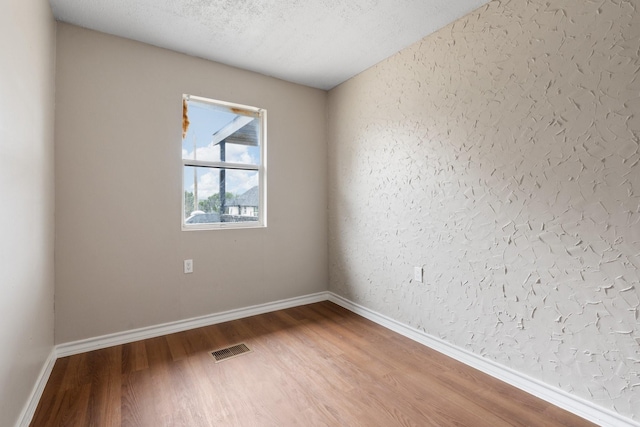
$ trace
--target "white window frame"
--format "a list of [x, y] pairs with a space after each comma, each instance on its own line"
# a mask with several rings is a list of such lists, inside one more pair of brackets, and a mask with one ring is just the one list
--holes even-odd
[[[193, 95], [183, 94], [183, 100], [210, 104], [220, 106], [258, 118], [260, 122], [259, 142], [260, 152], [260, 164], [256, 165], [226, 162], [217, 162], [185, 159], [181, 160], [181, 174], [182, 178], [181, 193], [181, 231], [217, 230], [226, 229], [237, 229], [266, 228], [267, 224], [267, 154], [267, 113], [266, 109], [223, 101]], [[184, 170], [185, 166], [202, 167], [231, 170], [254, 170], [258, 172], [259, 197], [258, 216], [258, 221], [208, 223], [187, 224], [184, 217], [185, 205], [185, 197], [184, 192], [185, 185]]]

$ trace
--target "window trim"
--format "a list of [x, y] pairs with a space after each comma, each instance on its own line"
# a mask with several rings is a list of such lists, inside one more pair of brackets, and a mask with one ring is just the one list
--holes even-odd
[[[191, 95], [183, 94], [182, 101], [192, 101], [225, 107], [236, 113], [257, 118], [260, 122], [259, 142], [260, 152], [260, 164], [249, 164], [226, 162], [183, 159], [181, 155], [181, 171], [181, 231], [188, 231], [265, 228], [267, 227], [267, 115], [266, 109], [239, 104]], [[209, 223], [199, 224], [186, 224], [184, 215], [185, 205], [185, 186], [184, 169], [187, 166], [234, 170], [242, 170], [257, 171], [258, 175], [259, 196], [258, 221]]]

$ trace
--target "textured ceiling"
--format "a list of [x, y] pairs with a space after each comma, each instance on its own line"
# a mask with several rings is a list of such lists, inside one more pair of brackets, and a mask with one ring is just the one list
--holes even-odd
[[195, 0], [50, 0], [53, 12], [57, 20], [143, 42], [321, 89], [330, 89], [429, 34], [484, 4], [487, 0]]

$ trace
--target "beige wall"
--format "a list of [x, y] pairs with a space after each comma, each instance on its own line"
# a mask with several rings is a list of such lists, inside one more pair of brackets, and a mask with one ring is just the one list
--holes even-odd
[[[324, 291], [328, 284], [325, 109], [327, 93], [147, 45], [59, 23], [58, 28], [56, 91], [56, 343], [60, 343]], [[183, 92], [268, 109], [268, 229], [258, 229], [181, 232], [181, 99]], [[194, 274], [183, 275], [183, 259], [194, 259]]]
[[54, 89], [55, 24], [47, 1], [35, 1], [10, 0], [4, 3], [0, 15], [0, 198], [0, 336], [0, 426], [11, 426], [16, 422], [53, 347], [54, 241], [53, 129]]
[[[587, 2], [579, 0], [493, 2], [329, 92], [330, 289], [351, 300], [466, 349], [640, 421], [640, 311], [640, 77], [640, 12], [634, 2]], [[412, 266], [425, 266], [426, 285], [412, 281]]]

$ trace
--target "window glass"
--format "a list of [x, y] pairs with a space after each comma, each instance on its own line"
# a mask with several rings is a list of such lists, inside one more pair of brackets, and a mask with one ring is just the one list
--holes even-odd
[[265, 169], [264, 161], [266, 112], [261, 109], [185, 95], [183, 99], [183, 130], [182, 151], [183, 173], [183, 229], [222, 228], [226, 227], [261, 226], [266, 225], [265, 212], [266, 199], [263, 191], [264, 187]]

